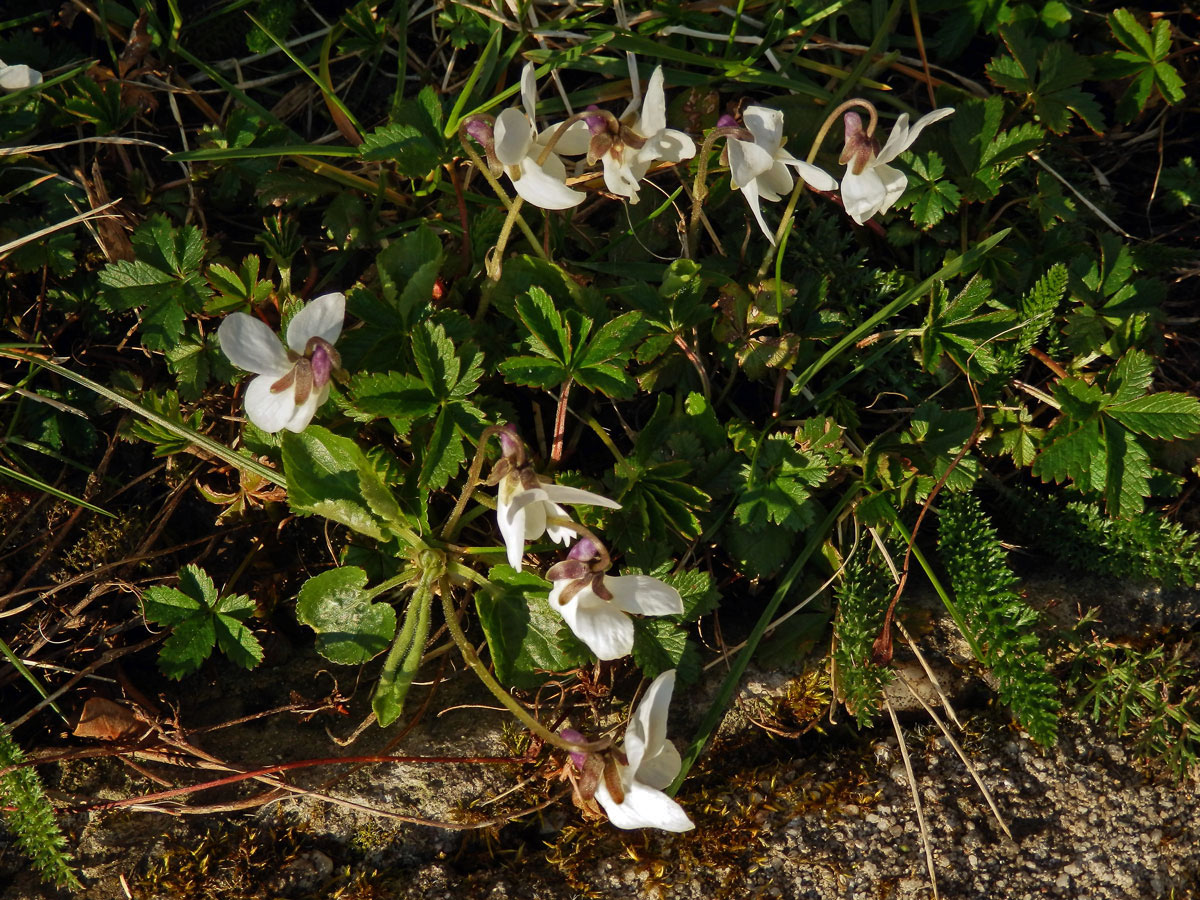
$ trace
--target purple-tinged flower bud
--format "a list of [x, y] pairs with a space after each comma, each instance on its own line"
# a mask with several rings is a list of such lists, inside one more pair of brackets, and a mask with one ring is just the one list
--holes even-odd
[[593, 540], [585, 536], [580, 538], [568, 553], [568, 558], [584, 562], [588, 562], [599, 555], [599, 549]]
[[485, 119], [479, 118], [472, 118], [467, 121], [465, 125], [465, 129], [468, 135], [485, 147], [490, 146], [494, 143], [494, 133], [492, 125]]
[[[588, 116], [583, 119], [593, 136], [606, 133], [610, 130], [607, 119], [601, 115]], [[587, 107], [587, 111], [599, 111], [599, 107], [593, 104]]]
[[844, 117], [844, 125], [845, 145], [839, 160], [840, 164], [849, 164], [852, 174], [860, 174], [868, 165], [878, 150], [878, 144], [864, 131], [861, 118], [856, 112], [845, 112]]
[[501, 446], [503, 457], [514, 460], [518, 465], [523, 455], [522, 444], [515, 428], [510, 425], [504, 425], [497, 433]]
[[[582, 744], [586, 742], [586, 737], [575, 729], [565, 728], [560, 731], [560, 735], [568, 742]], [[569, 754], [573, 764], [578, 771], [583, 771], [587, 761], [588, 755], [585, 751], [571, 751]]]
[[722, 114], [719, 118], [715, 126], [719, 128], [734, 127], [738, 127], [738, 123], [735, 117], [729, 114]]
[[311, 361], [311, 367], [313, 384], [318, 390], [328, 383], [334, 366], [328, 347], [322, 342], [316, 344], [312, 352]]

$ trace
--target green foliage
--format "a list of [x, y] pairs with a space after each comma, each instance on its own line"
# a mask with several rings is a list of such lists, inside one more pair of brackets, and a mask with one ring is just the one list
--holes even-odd
[[545, 580], [529, 572], [518, 573], [507, 565], [493, 566], [489, 572], [489, 587], [476, 593], [476, 605], [498, 679], [504, 684], [529, 690], [538, 688], [551, 673], [560, 672], [585, 664], [592, 655], [572, 634], [560, 615], [550, 609], [548, 602], [549, 585]]
[[1011, 56], [996, 56], [987, 66], [987, 75], [1000, 87], [1011, 92], [1025, 95], [1032, 104], [1040, 120], [1051, 132], [1062, 135], [1070, 129], [1071, 112], [1079, 117], [1093, 132], [1100, 133], [1104, 128], [1102, 112], [1094, 96], [1079, 86], [1093, 74], [1092, 64], [1065, 42], [1046, 43], [1036, 38], [1022, 25], [1000, 28], [1000, 34]]
[[1074, 483], [1080, 490], [1102, 496], [1110, 515], [1127, 516], [1141, 510], [1143, 497], [1150, 496], [1152, 468], [1145, 439], [1179, 439], [1200, 434], [1200, 401], [1189, 395], [1171, 392], [1147, 393], [1154, 368], [1153, 358], [1139, 351], [1131, 351], [1119, 360], [1107, 379], [1105, 389], [1076, 376], [1060, 379], [1053, 390], [1062, 415], [1046, 434], [1041, 451], [1033, 464], [1032, 473], [1046, 481]]
[[143, 345], [152, 350], [166, 350], [175, 346], [182, 336], [186, 315], [202, 311], [211, 291], [199, 270], [206, 250], [200, 230], [192, 226], [177, 228], [163, 215], [154, 215], [136, 230], [131, 238], [136, 258], [132, 261], [120, 261], [108, 265], [100, 274], [100, 281], [105, 286], [104, 299], [112, 310], [138, 310]]
[[5, 821], [23, 852], [29, 858], [42, 880], [63, 888], [82, 890], [82, 886], [71, 867], [71, 859], [66, 850], [66, 840], [55, 820], [54, 810], [34, 767], [27, 764], [24, 753], [11, 737], [7, 726], [0, 722], [0, 770], [11, 770], [0, 776], [0, 800]]
[[360, 151], [364, 160], [390, 160], [400, 175], [410, 178], [421, 178], [440, 165], [447, 148], [442, 134], [443, 124], [441, 107], [434, 89], [428, 85], [422, 89], [417, 98], [403, 102], [393, 115], [394, 122], [364, 136]]
[[1117, 116], [1127, 124], [1144, 111], [1155, 94], [1171, 104], [1183, 101], [1185, 94], [1185, 83], [1168, 59], [1171, 47], [1171, 25], [1167, 18], [1159, 18], [1149, 33], [1130, 9], [1120, 8], [1108, 14], [1108, 21], [1113, 37], [1125, 48], [1099, 58], [1097, 75], [1104, 78], [1129, 78], [1130, 82], [1117, 104]]
[[953, 182], [943, 178], [946, 172], [946, 166], [941, 156], [935, 151], [929, 151], [912, 157], [910, 168], [913, 176], [909, 181], [905, 194], [897, 203], [902, 207], [911, 207], [912, 222], [921, 228], [928, 229], [942, 221], [946, 215], [956, 211], [962, 200], [962, 194]]
[[978, 648], [979, 662], [991, 669], [1002, 701], [1009, 706], [1020, 723], [1038, 743], [1049, 745], [1055, 741], [1060, 704], [1057, 683], [1049, 670], [1036, 627], [1039, 618], [1014, 589], [1019, 581], [1008, 567], [1006, 555], [991, 524], [977, 500], [970, 494], [946, 495], [939, 507], [939, 556], [948, 573], [957, 605], [967, 626], [972, 647]]
[[1098, 505], [1045, 497], [1027, 489], [1007, 488], [1001, 496], [1008, 516], [1023, 535], [1054, 559], [1072, 568], [1116, 579], [1151, 579], [1169, 587], [1200, 587], [1200, 557], [1197, 553], [1197, 537], [1156, 511], [1145, 511], [1120, 519], [1106, 517]]
[[1119, 736], [1132, 742], [1136, 750], [1144, 759], [1164, 764], [1176, 778], [1182, 780], [1194, 774], [1200, 759], [1200, 685], [1186, 645], [1138, 647], [1122, 645], [1096, 637], [1086, 640], [1082, 632], [1088, 623], [1086, 619], [1067, 641], [1073, 658], [1071, 680], [1076, 692], [1075, 713], [1105, 724]]
[[297, 618], [316, 632], [316, 650], [327, 659], [343, 665], [361, 665], [386, 650], [396, 631], [396, 612], [389, 604], [372, 601], [369, 593], [363, 590], [367, 582], [366, 572], [356, 566], [342, 566], [309, 578], [300, 590], [296, 608]]
[[336, 435], [324, 428], [311, 425], [300, 434], [285, 433], [282, 439], [283, 461], [288, 480], [288, 502], [293, 511], [301, 515], [320, 515], [377, 540], [385, 540], [411, 524], [375, 467], [353, 440]]
[[634, 393], [635, 384], [626, 371], [631, 349], [641, 331], [641, 314], [633, 312], [613, 318], [591, 335], [593, 320], [574, 310], [558, 313], [550, 296], [542, 288], [534, 287], [516, 301], [516, 316], [529, 333], [524, 342], [536, 356], [516, 356], [504, 360], [499, 367], [511, 383], [550, 389], [568, 383], [575, 383], [613, 398], [629, 397]]
[[146, 589], [142, 598], [142, 613], [148, 621], [169, 627], [171, 632], [159, 652], [158, 662], [160, 670], [169, 677], [177, 680], [194, 671], [210, 656], [215, 646], [235, 663], [247, 669], [254, 668], [263, 658], [262, 648], [245, 622], [255, 613], [255, 603], [244, 595], [219, 596], [210, 577], [197, 566], [187, 565], [179, 573], [179, 589], [155, 586]]
[[873, 643], [880, 634], [887, 607], [896, 588], [887, 570], [881, 563], [858, 556], [848, 562], [841, 582], [835, 590], [838, 611], [834, 623], [833, 663], [835, 667], [835, 691], [850, 713], [855, 716], [860, 725], [868, 726], [879, 709], [883, 689], [893, 676], [892, 669], [875, 665], [871, 661]]
[[1179, 163], [1163, 170], [1160, 182], [1160, 191], [1164, 205], [1168, 211], [1181, 211], [1200, 204], [1200, 169], [1192, 156], [1182, 158]]

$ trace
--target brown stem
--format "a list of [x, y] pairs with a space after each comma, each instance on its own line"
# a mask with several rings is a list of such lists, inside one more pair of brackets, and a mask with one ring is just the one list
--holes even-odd
[[573, 379], [568, 377], [561, 387], [560, 393], [557, 405], [551, 455], [551, 464], [556, 467], [561, 462], [565, 438], [566, 418], [569, 393], [573, 383]]

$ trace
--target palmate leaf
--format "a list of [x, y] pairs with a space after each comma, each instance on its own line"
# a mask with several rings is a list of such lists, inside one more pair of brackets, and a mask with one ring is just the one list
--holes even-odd
[[905, 193], [897, 205], [901, 207], [911, 207], [911, 215], [914, 225], [926, 230], [939, 223], [946, 215], [955, 211], [962, 201], [962, 194], [952, 182], [943, 178], [946, 168], [941, 156], [933, 150], [912, 157], [910, 164], [912, 174]]
[[1179, 103], [1185, 96], [1185, 82], [1167, 59], [1171, 44], [1171, 25], [1165, 18], [1155, 22], [1152, 32], [1147, 32], [1132, 12], [1127, 9], [1117, 9], [1108, 15], [1108, 21], [1114, 37], [1126, 48], [1097, 59], [1098, 75], [1107, 78], [1130, 78], [1130, 84], [1118, 102], [1117, 111], [1122, 121], [1129, 122], [1143, 111], [1155, 90], [1169, 103]]
[[1094, 96], [1080, 88], [1080, 84], [1092, 76], [1092, 65], [1065, 42], [1055, 42], [1045, 45], [1029, 34], [1024, 26], [1013, 25], [1000, 28], [1001, 36], [1010, 53], [1011, 57], [995, 57], [986, 67], [989, 79], [1009, 92], [1027, 95], [1040, 119], [1055, 134], [1064, 134], [1070, 127], [1071, 112], [1075, 114], [1094, 132], [1101, 133], [1104, 127], [1102, 112]]
[[244, 621], [252, 616], [257, 605], [245, 595], [232, 595], [219, 598], [213, 582], [203, 570], [192, 564], [179, 572], [179, 589], [153, 585], [145, 591], [142, 599], [143, 613], [147, 620], [170, 627], [172, 632], [163, 643], [158, 660], [160, 670], [170, 678], [179, 679], [197, 669], [211, 655], [214, 645], [233, 661], [244, 668], [252, 668], [263, 660], [262, 648]]
[[819, 455], [800, 452], [791, 435], [773, 434], [759, 446], [751, 461], [743, 466], [739, 472], [740, 490], [734, 513], [735, 521], [751, 532], [758, 532], [772, 523], [795, 532], [807, 527], [816, 516], [816, 506], [811, 501], [813, 489], [823, 483], [830, 473], [827, 464]]

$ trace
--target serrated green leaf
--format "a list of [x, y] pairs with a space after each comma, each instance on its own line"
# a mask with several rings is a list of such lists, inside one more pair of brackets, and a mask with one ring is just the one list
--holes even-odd
[[211, 653], [216, 641], [216, 634], [213, 616], [205, 614], [194, 617], [179, 625], [164, 642], [159, 652], [158, 661], [159, 668], [167, 677], [178, 680], [198, 669]]
[[1141, 397], [1146, 394], [1151, 386], [1156, 365], [1154, 358], [1148, 353], [1138, 350], [1131, 350], [1118, 360], [1106, 383], [1106, 389], [1112, 398], [1112, 402], [1121, 403]]
[[1105, 486], [1106, 507], [1110, 516], [1127, 517], [1141, 511], [1144, 497], [1150, 494], [1149, 483], [1152, 472], [1148, 454], [1136, 437], [1121, 427], [1106, 422], [1105, 433], [1107, 468]]
[[195, 616], [197, 612], [206, 610], [207, 606], [204, 602], [173, 588], [162, 586], [152, 586], [144, 591], [142, 599], [143, 613], [148, 620], [164, 626], [175, 626]]
[[263, 649], [249, 627], [238, 618], [221, 614], [213, 617], [214, 633], [217, 647], [234, 663], [246, 669], [252, 669], [263, 660]]
[[[571, 364], [573, 355], [572, 336], [565, 320], [555, 307], [551, 298], [542, 288], [535, 286], [516, 300], [516, 314], [529, 333], [526, 342], [533, 351], [541, 356], [559, 363], [565, 368]], [[584, 318], [585, 327], [590, 329], [591, 321]]]
[[670, 619], [662, 617], [634, 618], [634, 645], [632, 653], [635, 662], [646, 677], [653, 678], [665, 671], [675, 668], [677, 683], [690, 685], [698, 680], [700, 672], [699, 657], [694, 645], [689, 641], [686, 631]]
[[586, 663], [592, 656], [571, 634], [561, 617], [550, 609], [547, 600], [549, 584], [532, 573], [517, 573], [508, 565], [492, 567], [489, 573], [490, 587], [476, 593], [476, 605], [498, 679], [504, 684], [527, 690], [537, 689], [546, 679], [546, 673], [563, 672]]
[[397, 123], [384, 126], [366, 135], [359, 149], [363, 159], [368, 161], [387, 160], [394, 163], [399, 174], [409, 178], [422, 178], [440, 164], [440, 148], [416, 127], [408, 124]]
[[506, 359], [498, 367], [500, 372], [512, 383], [531, 387], [552, 388], [562, 384], [565, 379], [564, 367], [558, 361], [541, 357], [518, 356]]
[[297, 618], [317, 633], [316, 649], [324, 657], [335, 663], [353, 665], [365, 663], [388, 648], [396, 629], [396, 611], [388, 604], [370, 601], [362, 590], [368, 581], [365, 571], [354, 566], [343, 566], [310, 578], [300, 590], [296, 610]]
[[946, 214], [956, 211], [962, 200], [962, 195], [952, 182], [942, 179], [945, 172], [945, 165], [940, 155], [933, 151], [929, 151], [919, 156], [915, 156], [910, 163], [914, 177], [910, 180], [904, 195], [897, 203], [902, 207], [911, 207], [913, 223], [925, 230], [940, 222]]
[[311, 425], [299, 434], [285, 432], [281, 440], [283, 462], [288, 481], [288, 502], [293, 511], [301, 515], [314, 514], [321, 515], [378, 540], [385, 538], [381, 524], [370, 511], [360, 489], [359, 472], [370, 467], [370, 463], [352, 440], [335, 435], [326, 429]]
[[1108, 15], [1108, 21], [1113, 34], [1126, 48], [1150, 60], [1154, 60], [1157, 56], [1150, 36], [1144, 29], [1133, 14], [1127, 9], [1116, 9]]
[[425, 383], [417, 376], [393, 372], [355, 374], [351, 381], [350, 392], [355, 408], [371, 416], [390, 418], [397, 427], [398, 436], [405, 437], [412, 421], [431, 417], [438, 411], [438, 404]]
[[1200, 400], [1189, 395], [1171, 392], [1160, 392], [1109, 405], [1105, 409], [1105, 414], [1116, 420], [1131, 431], [1148, 437], [1166, 440], [1188, 438], [1200, 433]]

